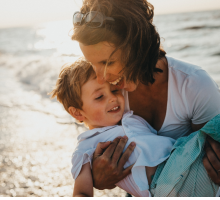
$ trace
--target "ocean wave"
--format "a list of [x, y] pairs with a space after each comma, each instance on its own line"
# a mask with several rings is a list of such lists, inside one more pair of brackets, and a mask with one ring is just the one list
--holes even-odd
[[183, 45], [185, 46], [182, 46], [177, 50], [180, 51], [187, 49], [194, 46], [190, 45]]
[[[69, 62], [74, 62], [78, 57], [82, 55], [78, 43], [71, 41], [69, 34], [69, 22], [54, 22], [47, 25], [42, 25], [24, 28], [0, 29], [0, 66], [11, 69], [20, 82], [36, 91], [45, 98], [49, 98], [47, 94], [54, 86], [60, 70], [64, 63]], [[194, 63], [202, 67], [205, 66], [205, 71], [210, 69], [207, 67], [218, 66], [219, 68], [220, 57], [219, 59], [220, 39], [219, 34], [220, 24], [218, 18], [219, 12], [214, 12], [188, 13], [174, 14], [170, 15], [156, 16], [154, 22], [160, 34], [161, 38], [165, 38], [163, 45], [168, 55]], [[220, 75], [218, 71], [215, 73]]]
[[211, 55], [213, 56], [220, 56], [220, 52], [218, 52], [213, 54]]
[[201, 26], [192, 26], [186, 27], [182, 29], [179, 30], [193, 30], [208, 29], [219, 29], [220, 27], [220, 26], [210, 26], [205, 25]]

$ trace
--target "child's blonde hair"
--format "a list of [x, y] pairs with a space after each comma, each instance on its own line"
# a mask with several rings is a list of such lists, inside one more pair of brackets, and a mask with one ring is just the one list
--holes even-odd
[[61, 69], [61, 71], [57, 80], [56, 85], [52, 92], [48, 93], [51, 94], [51, 98], [57, 97], [57, 100], [61, 103], [62, 103], [66, 111], [69, 113], [68, 108], [72, 106], [79, 109], [82, 109], [83, 101], [82, 103], [81, 96], [81, 89], [83, 85], [87, 82], [92, 75], [96, 75], [92, 67], [92, 65], [83, 58], [79, 58], [76, 62], [72, 63], [68, 63], [64, 65]]

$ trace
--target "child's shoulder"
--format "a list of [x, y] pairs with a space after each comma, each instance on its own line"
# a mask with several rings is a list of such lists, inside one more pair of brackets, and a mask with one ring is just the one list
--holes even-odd
[[93, 156], [93, 154], [95, 150], [96, 149], [88, 149], [88, 150], [83, 152], [83, 151], [78, 150], [74, 151], [74, 152], [72, 156], [72, 167], [71, 172], [74, 179], [76, 179], [80, 172], [83, 165], [89, 162], [91, 163], [89, 164], [91, 164]]
[[128, 129], [133, 130], [133, 132], [151, 132], [155, 134], [157, 134], [157, 131], [143, 118], [137, 115], [134, 115], [132, 110], [131, 110], [127, 112], [123, 115], [122, 124], [123, 126]]
[[90, 130], [84, 132], [80, 134], [77, 138], [77, 142], [78, 142], [76, 147], [75, 150], [76, 151], [80, 153], [80, 152], [84, 152], [90, 149], [92, 149], [96, 148], [97, 144], [100, 142], [104, 142], [112, 140], [114, 140], [117, 136], [122, 135], [123, 129], [122, 131], [121, 126], [117, 125], [113, 125], [115, 126], [109, 126], [101, 128], [97, 128]]

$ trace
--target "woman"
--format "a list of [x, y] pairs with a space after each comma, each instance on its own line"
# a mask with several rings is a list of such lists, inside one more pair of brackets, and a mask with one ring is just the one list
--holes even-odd
[[[127, 100], [127, 109], [133, 110], [135, 114], [144, 118], [154, 129], [158, 131], [158, 135], [168, 136], [176, 139], [182, 136], [188, 135], [192, 132], [200, 129], [208, 121], [216, 115], [220, 113], [220, 92], [216, 84], [205, 71], [199, 67], [166, 56], [166, 53], [160, 45], [160, 37], [155, 27], [152, 23], [154, 14], [152, 5], [145, 0], [85, 0], [80, 12], [74, 13], [74, 32], [71, 39], [78, 41], [81, 49], [86, 59], [91, 62], [96, 73], [98, 82], [101, 84], [105, 81], [118, 86], [118, 88], [125, 90], [125, 97]], [[122, 155], [122, 152], [127, 140], [126, 138], [116, 138], [112, 144], [100, 143], [97, 148], [94, 154], [92, 171], [95, 187], [99, 189], [109, 189], [114, 188], [116, 183], [125, 177], [129, 174], [132, 166], [126, 169], [123, 169], [124, 164], [132, 152], [135, 146], [131, 144]], [[209, 138], [207, 139], [206, 154], [203, 162], [209, 176], [216, 184], [220, 185], [220, 144]]]

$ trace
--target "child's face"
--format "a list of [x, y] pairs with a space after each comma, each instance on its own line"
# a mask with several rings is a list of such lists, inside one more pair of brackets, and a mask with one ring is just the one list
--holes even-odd
[[88, 125], [90, 129], [107, 126], [111, 126], [116, 124], [121, 120], [124, 110], [124, 98], [120, 90], [119, 90], [115, 87], [117, 86], [111, 85], [107, 82], [100, 84], [97, 82], [97, 78], [93, 75], [82, 87], [82, 100], [83, 104], [81, 113], [84, 117], [84, 121]]

